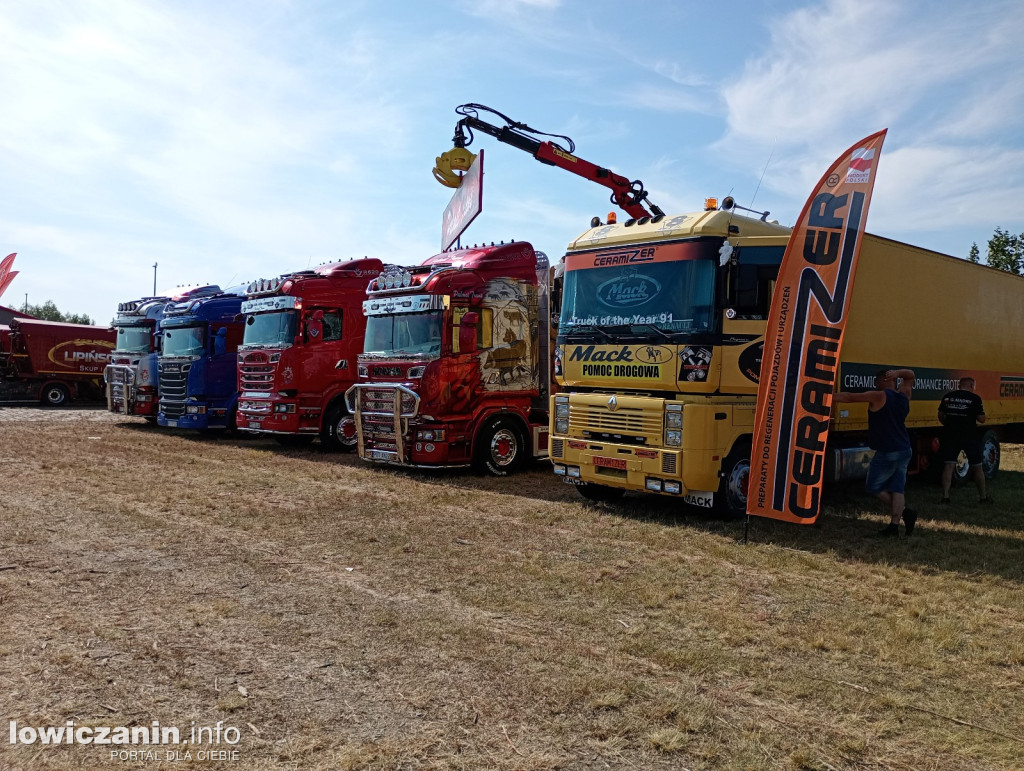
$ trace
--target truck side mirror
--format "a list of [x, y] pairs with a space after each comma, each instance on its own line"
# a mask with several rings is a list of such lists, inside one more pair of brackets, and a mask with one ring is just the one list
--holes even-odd
[[471, 311], [463, 315], [460, 323], [459, 332], [459, 351], [462, 353], [471, 353], [476, 351], [478, 343], [477, 338], [477, 325], [479, 322], [479, 314]]

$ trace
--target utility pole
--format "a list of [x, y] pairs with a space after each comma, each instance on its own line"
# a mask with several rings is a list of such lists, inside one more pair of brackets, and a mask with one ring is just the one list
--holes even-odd
[[154, 263], [153, 267], [154, 271], [153, 294], [152, 296], [155, 297], [157, 296], [157, 292], [156, 288], [157, 284], [157, 269], [158, 263]]
[[25, 296], [25, 301], [24, 310], [23, 312], [27, 314], [28, 312], [28, 295], [26, 291]]

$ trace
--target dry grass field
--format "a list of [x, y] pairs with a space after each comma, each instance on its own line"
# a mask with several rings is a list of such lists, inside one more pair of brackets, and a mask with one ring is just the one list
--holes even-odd
[[[954, 505], [940, 511], [935, 484], [918, 478], [907, 494], [923, 515], [913, 538], [874, 539], [884, 520], [855, 487], [829, 490], [821, 524], [807, 528], [754, 519], [744, 544], [742, 523], [721, 522], [657, 497], [628, 496], [620, 507], [591, 506], [540, 464], [521, 476], [496, 481], [466, 472], [416, 473], [369, 466], [350, 456], [284, 448], [269, 440], [178, 434], [96, 410], [0, 409], [0, 768], [491, 769], [1007, 769], [1024, 767], [1024, 451], [1004, 447], [1003, 469], [991, 487], [996, 506], [979, 508], [972, 487], [954, 491]], [[37, 729], [67, 727], [86, 737], [141, 740], [142, 729], [176, 727], [183, 744], [43, 744]]]

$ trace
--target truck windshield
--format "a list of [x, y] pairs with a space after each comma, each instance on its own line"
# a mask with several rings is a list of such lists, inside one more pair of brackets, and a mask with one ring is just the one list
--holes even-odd
[[204, 326], [190, 326], [169, 328], [164, 330], [163, 356], [196, 356], [204, 354]]
[[291, 345], [295, 339], [297, 320], [297, 312], [293, 310], [280, 311], [251, 314], [247, 317], [242, 346], [280, 346]]
[[380, 356], [399, 355], [439, 355], [441, 348], [442, 310], [420, 313], [408, 313], [389, 315], [368, 316], [364, 344], [364, 353]]
[[652, 328], [667, 335], [700, 333], [711, 331], [715, 316], [714, 312], [716, 260], [709, 257], [693, 258], [695, 249], [677, 252], [687, 258], [634, 264], [592, 267], [603, 260], [593, 255], [578, 255], [585, 266], [589, 261], [590, 267], [567, 270], [565, 274], [559, 333], [595, 331], [613, 334], [649, 334]]
[[146, 354], [153, 350], [152, 329], [151, 325], [132, 325], [130, 326], [117, 326], [117, 335], [116, 348], [117, 352]]

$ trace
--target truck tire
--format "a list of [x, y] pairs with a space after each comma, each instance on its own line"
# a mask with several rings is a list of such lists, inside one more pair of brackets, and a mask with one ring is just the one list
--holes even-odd
[[[986, 430], [982, 438], [982, 466], [986, 479], [993, 479], [999, 469], [1001, 453], [998, 436], [994, 430]], [[953, 472], [952, 486], [957, 487], [972, 484], [970, 466], [965, 452], [961, 451], [956, 459]]]
[[615, 502], [621, 499], [626, 491], [622, 488], [616, 488], [598, 484], [588, 483], [581, 485], [577, 485], [576, 488], [580, 495], [589, 501], [597, 503], [608, 503]]
[[998, 434], [993, 430], [986, 430], [982, 439], [983, 464], [983, 469], [986, 479], [990, 480], [994, 478], [999, 470], [1001, 455], [1000, 445]]
[[526, 461], [527, 447], [521, 430], [515, 421], [507, 418], [498, 418], [485, 425], [477, 437], [473, 463], [474, 469], [479, 473], [497, 476], [506, 476], [520, 469]]
[[745, 440], [736, 444], [725, 460], [722, 465], [720, 488], [715, 502], [715, 507], [723, 517], [730, 519], [740, 519], [746, 516], [747, 497], [750, 474], [750, 464], [751, 444]]
[[65, 406], [70, 399], [70, 391], [66, 386], [60, 383], [52, 383], [45, 386], [42, 391], [41, 398], [42, 404], [52, 407], [58, 407]]
[[333, 452], [352, 452], [357, 448], [358, 440], [354, 416], [341, 404], [336, 404], [329, 408], [324, 421], [320, 435], [321, 442], [323, 449]]

